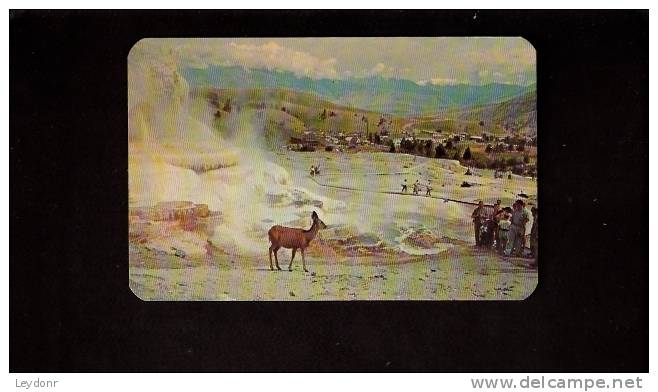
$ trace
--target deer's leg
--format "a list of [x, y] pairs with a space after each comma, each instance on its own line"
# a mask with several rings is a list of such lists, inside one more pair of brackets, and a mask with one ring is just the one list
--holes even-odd
[[289, 271], [292, 271], [292, 265], [296, 252], [296, 250], [298, 249], [294, 248], [292, 250], [292, 255], [291, 260], [289, 266]]
[[301, 249], [301, 252], [303, 264], [303, 269], [305, 272], [309, 272], [306, 267], [305, 261], [304, 250], [305, 249]]
[[275, 259], [276, 267], [278, 270], [282, 270], [281, 269], [278, 262], [278, 255], [277, 253], [279, 249], [279, 247], [277, 247], [273, 249]]
[[270, 269], [273, 271], [274, 270], [272, 262], [272, 246], [270, 246], [269, 249], [269, 257]]

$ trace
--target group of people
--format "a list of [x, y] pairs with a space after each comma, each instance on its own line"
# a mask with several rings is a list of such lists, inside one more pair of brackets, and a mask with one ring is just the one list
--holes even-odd
[[[414, 195], [419, 195], [422, 186], [419, 180], [415, 180], [417, 181], [412, 185], [412, 191]], [[431, 196], [431, 194], [432, 188], [429, 179], [426, 184], [423, 186], [425, 186], [426, 192], [425, 196]], [[407, 178], [403, 180], [401, 193], [407, 193], [408, 191]]]
[[[520, 199], [515, 201], [512, 207], [502, 207], [499, 199], [493, 207], [493, 212], [484, 206], [483, 200], [479, 202], [477, 207], [472, 214], [474, 226], [476, 245], [480, 247], [495, 247], [499, 254], [507, 256], [527, 256], [533, 259], [533, 265], [537, 264], [538, 226], [538, 208], [533, 206], [529, 212], [526, 207], [526, 203]], [[529, 248], [529, 254], [524, 255], [524, 249]], [[532, 225], [528, 224], [532, 215]]]
[[310, 172], [310, 174], [311, 176], [318, 175], [320, 174], [319, 165], [311, 165]]
[[[494, 178], [500, 178], [500, 179], [504, 178], [504, 172], [497, 169], [494, 172]], [[507, 178], [511, 180], [512, 178], [512, 173], [510, 172], [507, 173]]]

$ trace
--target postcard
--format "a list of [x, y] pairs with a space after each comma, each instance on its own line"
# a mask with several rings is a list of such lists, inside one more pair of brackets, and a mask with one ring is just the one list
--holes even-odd
[[141, 300], [174, 301], [524, 300], [534, 291], [538, 281], [538, 253], [536, 54], [532, 45], [522, 37], [406, 37], [308, 38], [147, 38], [136, 42], [128, 57], [129, 235], [129, 287]]

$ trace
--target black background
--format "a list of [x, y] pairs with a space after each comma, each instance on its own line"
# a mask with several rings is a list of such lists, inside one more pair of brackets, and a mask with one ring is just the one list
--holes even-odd
[[[648, 11], [477, 11], [441, 11], [362, 11], [196, 12], [192, 11], [140, 12], [10, 11], [10, 372], [156, 371], [448, 371], [453, 372], [512, 371], [648, 372]], [[539, 187], [542, 212], [539, 287], [526, 301], [462, 302], [141, 302], [128, 289], [127, 236], [127, 55], [132, 45], [142, 37], [219, 37], [226, 36], [523, 36], [537, 48], [538, 64]]]

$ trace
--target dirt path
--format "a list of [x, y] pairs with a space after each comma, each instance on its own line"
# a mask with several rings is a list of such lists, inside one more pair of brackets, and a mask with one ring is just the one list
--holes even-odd
[[357, 192], [365, 192], [382, 194], [395, 195], [407, 196], [412, 197], [419, 197], [435, 199], [441, 200], [445, 202], [453, 202], [462, 204], [475, 206], [479, 203], [469, 201], [454, 199], [447, 197], [439, 196], [433, 195], [427, 196], [423, 193], [415, 194], [408, 192], [385, 191], [381, 191], [362, 189], [350, 188], [352, 187], [325, 184], [318, 181], [317, 178], [310, 177], [313, 182], [320, 186], [325, 187]]

